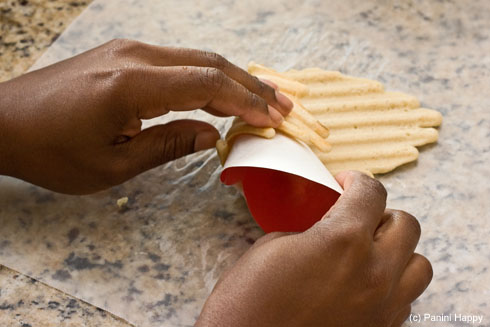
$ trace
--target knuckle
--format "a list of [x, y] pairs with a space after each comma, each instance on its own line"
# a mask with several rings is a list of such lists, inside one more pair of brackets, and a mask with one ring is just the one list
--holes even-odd
[[373, 192], [377, 193], [378, 194], [383, 198], [386, 199], [387, 195], [387, 192], [383, 184], [377, 180], [366, 175], [363, 175], [366, 177], [364, 177], [368, 182], [369, 188], [373, 190]]
[[202, 56], [206, 59], [209, 66], [212, 67], [222, 70], [226, 68], [227, 67], [229, 63], [224, 57], [219, 54], [213, 52], [203, 51], [202, 52]]
[[118, 57], [130, 54], [135, 48], [139, 48], [144, 44], [142, 43], [134, 40], [121, 38], [117, 38], [112, 40], [107, 43], [108, 55], [112, 57]]
[[348, 224], [338, 228], [333, 238], [335, 242], [343, 248], [348, 249], [352, 249], [360, 254], [365, 255], [365, 251], [370, 250], [371, 244], [371, 238], [367, 232], [360, 226], [356, 224]]
[[119, 91], [124, 85], [125, 73], [124, 69], [117, 67], [111, 67], [103, 69], [97, 70], [91, 73], [89, 77], [91, 85], [96, 85], [99, 87], [95, 88], [97, 95], [97, 99], [105, 101], [112, 101], [115, 97]]
[[350, 173], [354, 175], [354, 179], [358, 181], [362, 186], [365, 191], [366, 192], [373, 193], [379, 195], [382, 199], [386, 200], [387, 196], [387, 192], [386, 189], [383, 184], [376, 179], [372, 178], [365, 174], [360, 172], [358, 172], [354, 171]]
[[129, 43], [129, 39], [121, 38], [115, 38], [108, 42], [108, 44], [113, 48], [119, 48], [126, 44], [128, 41]]
[[108, 82], [107, 86], [109, 86], [113, 89], [119, 89], [122, 85], [126, 83], [129, 78], [130, 73], [126, 67], [116, 67], [107, 71], [106, 78]]
[[267, 103], [262, 98], [255, 94], [250, 92], [248, 97], [246, 101], [247, 101], [246, 105], [252, 108], [260, 108], [265, 111], [267, 111]]
[[421, 234], [421, 226], [419, 222], [415, 217], [408, 213], [404, 211], [400, 210], [394, 210], [392, 214], [393, 215], [393, 219], [401, 221], [406, 225], [408, 229], [407, 232], [411, 234], [416, 235], [418, 238]]
[[261, 81], [260, 82], [259, 78], [253, 75], [251, 75], [253, 83], [254, 83], [256, 89], [258, 94], [262, 94], [266, 92], [267, 88], [267, 85]]
[[119, 65], [96, 71], [93, 73], [92, 80], [102, 87], [96, 88], [102, 93], [101, 96], [105, 95], [110, 97], [111, 100], [118, 99], [122, 101], [128, 97], [129, 93], [127, 92], [131, 87], [132, 81], [142, 76], [142, 68], [133, 64], [129, 64], [125, 65]]
[[343, 253], [342, 257], [343, 265], [356, 271], [363, 269], [369, 263], [372, 256], [373, 244], [372, 236], [365, 230], [361, 227], [354, 224], [346, 224], [336, 222], [327, 218], [316, 223], [313, 227], [306, 231], [307, 237], [319, 247], [333, 253], [337, 252]]
[[276, 98], [275, 91], [272, 87], [261, 81], [255, 76], [252, 75], [257, 91], [258, 94], [268, 99], [272, 99], [276, 101], [277, 100]]
[[212, 67], [206, 67], [202, 68], [200, 76], [200, 81], [203, 86], [214, 93], [214, 94], [218, 93], [224, 83], [225, 77], [224, 73], [220, 70], [216, 68]]
[[154, 165], [162, 164], [183, 156], [187, 154], [192, 152], [193, 146], [193, 140], [177, 132], [170, 132], [165, 135], [164, 140], [164, 149], [162, 153], [160, 158], [157, 158], [157, 162], [154, 163]]

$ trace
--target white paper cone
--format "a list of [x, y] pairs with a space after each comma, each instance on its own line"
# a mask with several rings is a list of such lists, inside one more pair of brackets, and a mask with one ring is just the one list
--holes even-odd
[[309, 147], [302, 143], [293, 140], [283, 134], [277, 133], [273, 139], [267, 139], [252, 135], [243, 135], [237, 136], [224, 166], [224, 169], [235, 167], [253, 167], [273, 169], [296, 175], [321, 184], [342, 194], [343, 190], [327, 169]]

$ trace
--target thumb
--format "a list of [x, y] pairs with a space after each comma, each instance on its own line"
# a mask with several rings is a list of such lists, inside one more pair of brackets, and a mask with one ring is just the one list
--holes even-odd
[[192, 153], [214, 147], [220, 136], [219, 132], [211, 125], [202, 121], [190, 120], [176, 120], [163, 125], [154, 126], [144, 130], [128, 142], [129, 149], [128, 149], [132, 175], [136, 175], [142, 172], [158, 166], [167, 162]]

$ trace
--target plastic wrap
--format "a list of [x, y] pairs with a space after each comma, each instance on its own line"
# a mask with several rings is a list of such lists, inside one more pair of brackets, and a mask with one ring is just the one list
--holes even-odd
[[[481, 128], [488, 130], [488, 120], [482, 120], [482, 102], [489, 106], [488, 100], [480, 95], [490, 81], [479, 73], [488, 69], [489, 62], [482, 60], [477, 73], [471, 69], [454, 72], [475, 54], [484, 54], [484, 48], [466, 42], [464, 48], [452, 39], [471, 38], [477, 23], [489, 25], [476, 17], [484, 6], [483, 2], [476, 2], [467, 8], [462, 4], [422, 1], [412, 4], [369, 1], [203, 1], [155, 0], [141, 1], [97, 0], [77, 19], [36, 64], [34, 69], [74, 55], [116, 37], [124, 37], [165, 45], [192, 47], [218, 52], [243, 68], [250, 59], [278, 70], [315, 66], [382, 81], [390, 89], [415, 94], [430, 107], [438, 109], [446, 116], [438, 145], [422, 152], [419, 161], [380, 178], [389, 190], [389, 206], [408, 210], [420, 219], [424, 233], [418, 250], [433, 260], [436, 278], [421, 302], [413, 306], [414, 312], [444, 313], [453, 310], [463, 313], [481, 314], [486, 302], [482, 289], [488, 293], [489, 277], [486, 266], [489, 253], [488, 239], [489, 185], [480, 177], [489, 175], [488, 165], [477, 163], [490, 161], [485, 142], [472, 142], [485, 136]], [[10, 178], [0, 177], [0, 263], [111, 312], [142, 327], [159, 326], [191, 326], [218, 277], [263, 233], [250, 216], [243, 198], [235, 189], [223, 186], [218, 179], [221, 168], [213, 149], [181, 159], [145, 173], [120, 186], [89, 196], [76, 197], [56, 194]], [[214, 123], [222, 133], [231, 120], [216, 118], [198, 111], [179, 115], [173, 114], [145, 123], [146, 126], [179, 117], [201, 119]], [[476, 81], [478, 92], [457, 93], [464, 80]], [[448, 23], [442, 24], [424, 17], [437, 17], [443, 12]], [[120, 209], [115, 202], [126, 195], [128, 204]]]

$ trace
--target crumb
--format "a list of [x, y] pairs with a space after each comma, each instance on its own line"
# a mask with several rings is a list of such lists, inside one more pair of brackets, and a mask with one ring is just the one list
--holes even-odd
[[123, 198], [119, 198], [116, 203], [117, 203], [117, 205], [120, 209], [125, 208], [128, 202], [128, 197], [121, 197]]

